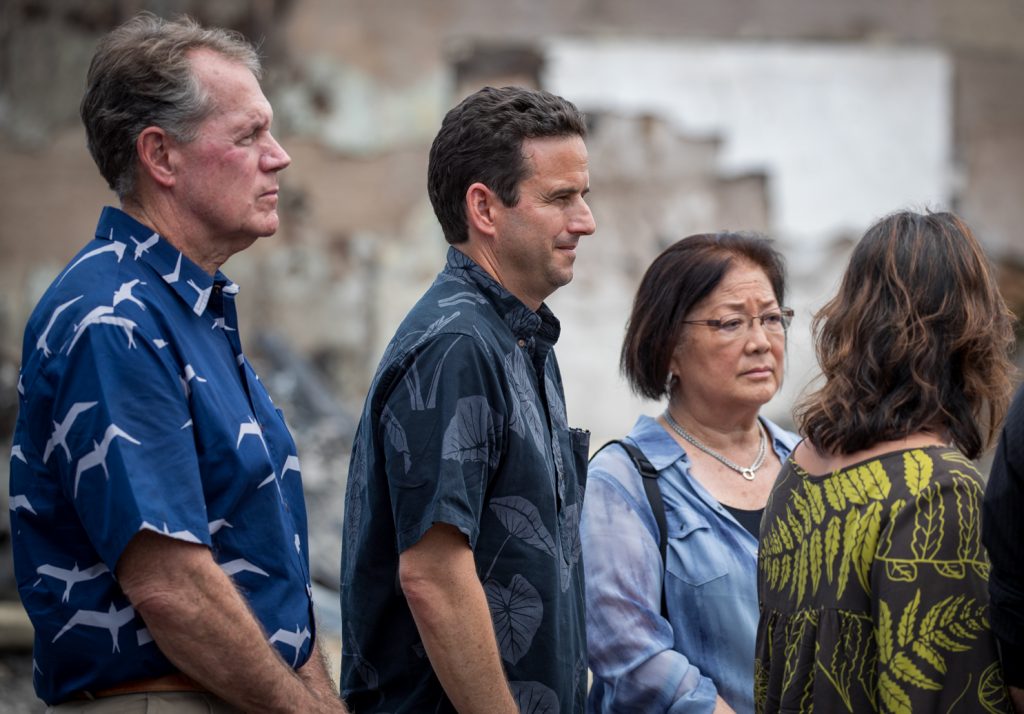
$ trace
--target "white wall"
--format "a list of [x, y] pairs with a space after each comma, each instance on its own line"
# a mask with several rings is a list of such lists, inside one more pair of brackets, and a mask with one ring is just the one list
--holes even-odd
[[[790, 302], [799, 315], [790, 335], [790, 361], [785, 388], [765, 411], [772, 418], [787, 419], [795, 395], [815, 373], [808, 330], [813, 312], [833, 292], [845, 264], [849, 246], [873, 220], [898, 208], [947, 208], [957, 186], [952, 153], [952, 63], [943, 52], [932, 48], [902, 49], [861, 44], [846, 45], [556, 40], [548, 45], [544, 87], [573, 101], [584, 111], [608, 111], [625, 115], [655, 114], [690, 135], [715, 137], [722, 141], [717, 164], [724, 177], [758, 170], [768, 176], [770, 234], [777, 239], [790, 264]], [[628, 429], [637, 411], [656, 412], [659, 407], [632, 399], [617, 374], [618, 349], [631, 294], [610, 295], [598, 300], [574, 294], [570, 285], [550, 300], [564, 323], [559, 351], [572, 420], [589, 424], [597, 440], [616, 436]], [[608, 271], [616, 267], [587, 264], [585, 242], [577, 268]], [[602, 235], [600, 223], [591, 241], [629, 240], [629, 235]], [[707, 226], [702, 230], [743, 229], [742, 225]]]

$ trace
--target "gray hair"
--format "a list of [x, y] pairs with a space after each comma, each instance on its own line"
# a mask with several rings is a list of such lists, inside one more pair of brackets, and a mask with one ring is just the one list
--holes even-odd
[[142, 12], [109, 33], [101, 40], [88, 70], [86, 88], [80, 107], [80, 114], [86, 130], [88, 148], [102, 175], [122, 201], [132, 197], [136, 188], [137, 138], [145, 128], [158, 125], [179, 141], [188, 142], [194, 139], [199, 125], [214, 108], [192, 70], [189, 54], [195, 50], [206, 49], [243, 64], [259, 79], [262, 73], [259, 57], [254, 47], [239, 33], [219, 28], [204, 28], [188, 16], [167, 21], [147, 12]]

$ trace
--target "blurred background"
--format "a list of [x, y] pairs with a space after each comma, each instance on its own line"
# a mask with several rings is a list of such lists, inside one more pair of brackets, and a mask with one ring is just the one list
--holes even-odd
[[[635, 400], [617, 374], [618, 352], [633, 293], [647, 264], [669, 243], [692, 233], [729, 229], [760, 230], [776, 240], [789, 263], [789, 301], [798, 314], [790, 335], [786, 385], [765, 413], [786, 425], [795, 398], [815, 374], [809, 327], [814, 310], [834, 291], [851, 246], [871, 221], [898, 208], [951, 209], [963, 214], [985, 246], [1013, 311], [1024, 316], [1024, 8], [1019, 0], [559, 0], [0, 0], [0, 438], [10, 449], [23, 325], [44, 288], [92, 234], [101, 205], [117, 203], [89, 158], [77, 112], [88, 64], [99, 36], [143, 8], [167, 17], [187, 12], [204, 23], [235, 28], [259, 45], [265, 61], [264, 89], [276, 111], [274, 132], [294, 161], [282, 175], [280, 232], [231, 259], [223, 270], [243, 288], [239, 297], [243, 344], [277, 402], [283, 405], [299, 444], [310, 510], [312, 563], [326, 629], [334, 620], [344, 484], [351, 436], [373, 369], [394, 328], [440, 269], [446, 248], [425, 192], [428, 147], [447, 109], [480, 86], [515, 84], [544, 88], [567, 97], [587, 113], [595, 235], [581, 241], [575, 280], [548, 301], [564, 326], [558, 348], [571, 424], [591, 429], [593, 446], [626, 433], [639, 413], [656, 414], [661, 405]], [[0, 505], [0, 689], [8, 691], [0, 711], [41, 711], [31, 694], [30, 636], [17, 602], [11, 568], [5, 486]]]

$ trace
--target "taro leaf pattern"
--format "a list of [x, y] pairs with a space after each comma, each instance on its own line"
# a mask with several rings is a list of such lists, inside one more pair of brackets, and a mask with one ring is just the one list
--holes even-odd
[[485, 397], [477, 395], [459, 399], [456, 405], [456, 410], [445, 431], [442, 441], [442, 458], [463, 463], [470, 461], [485, 462], [492, 470], [497, 464], [500, 454], [496, 444], [497, 434], [500, 429], [500, 415], [492, 409]]
[[575, 701], [579, 701], [584, 702], [587, 694], [587, 665], [585, 652], [581, 652], [574, 667], [573, 680], [577, 685], [573, 692], [573, 698], [570, 709], [576, 711]]
[[537, 408], [536, 394], [531, 379], [531, 373], [521, 350], [515, 350], [504, 357], [505, 367], [513, 388], [511, 415], [509, 419], [509, 428], [523, 439], [528, 432], [538, 452], [544, 453], [544, 426]]
[[449, 307], [460, 303], [473, 304], [486, 304], [487, 300], [477, 292], [468, 290], [456, 293], [448, 297], [437, 300], [438, 307]]
[[448, 355], [462, 337], [457, 336], [438, 361], [433, 370], [428, 386], [426, 398], [422, 395], [422, 386], [418, 367], [416, 362], [412, 363], [403, 377], [403, 381], [409, 396], [411, 411], [421, 411], [435, 408], [438, 388], [443, 371], [443, 367]]
[[520, 574], [515, 574], [507, 588], [493, 578], [487, 581], [484, 586], [499, 648], [502, 658], [514, 666], [529, 649], [543, 617], [543, 602], [536, 588]]
[[440, 317], [428, 326], [409, 349], [414, 352], [420, 346], [442, 332], [447, 325], [459, 317], [461, 312], [457, 311], [449, 315]]
[[[344, 541], [354, 548], [358, 542], [358, 537], [361, 531], [364, 502], [366, 495], [366, 469], [365, 452], [362, 445], [362, 439], [357, 437], [355, 444], [349, 472], [343, 527], [344, 535]], [[346, 578], [350, 578], [356, 561], [351, 555], [346, 560]]]
[[[755, 696], [760, 708], [768, 698], [781, 695], [785, 711], [859, 711], [911, 712], [945, 710], [1001, 712], [1009, 710], [987, 618], [986, 584], [988, 568], [980, 538], [980, 511], [983, 488], [976, 468], [959, 452], [915, 449], [892, 454], [820, 479], [810, 479], [791, 464], [784, 469], [765, 514], [765, 533], [759, 556], [759, 582], [764, 591], [761, 638], [764, 644], [755, 669]], [[827, 611], [838, 625], [819, 629], [818, 616]], [[783, 692], [768, 692], [773, 681], [782, 682]], [[782, 678], [770, 670], [781, 669]]]
[[551, 437], [550, 447], [555, 469], [556, 486], [559, 503], [564, 503], [565, 499], [566, 477], [561, 442], [558, 434], [567, 434], [569, 430], [564, 399], [561, 391], [551, 377], [545, 374], [545, 396], [552, 427], [550, 431]]
[[564, 465], [562, 455], [560, 438], [558, 436], [558, 432], [552, 431], [551, 436], [551, 450], [554, 464], [555, 486], [559, 503], [564, 503], [566, 499], [565, 493], [566, 483], [566, 477], [564, 471]]
[[559, 389], [549, 375], [545, 375], [545, 387], [548, 403], [551, 413], [552, 420], [556, 431], [568, 431], [566, 408]]
[[508, 684], [521, 714], [558, 714], [560, 711], [558, 698], [554, 691], [539, 682], [529, 682], [513, 681]]
[[407, 475], [411, 465], [411, 457], [408, 445], [407, 437], [404, 429], [389, 407], [385, 406], [382, 412], [382, 420], [384, 427], [386, 440], [393, 450], [403, 455], [404, 461], [404, 470]]
[[498, 519], [510, 534], [553, 557], [556, 557], [556, 549], [554, 540], [546, 527], [536, 506], [525, 498], [518, 496], [494, 497], [490, 502], [489, 506]]
[[582, 548], [579, 532], [580, 513], [578, 504], [573, 503], [564, 508], [561, 516], [564, 520], [561, 526], [560, 535], [562, 550], [562, 556], [560, 560], [560, 579], [562, 592], [566, 592], [571, 584], [573, 570], [580, 557]]
[[377, 690], [379, 686], [379, 677], [375, 668], [364, 658], [360, 655], [355, 655], [356, 659], [355, 670], [368, 689], [373, 690]]

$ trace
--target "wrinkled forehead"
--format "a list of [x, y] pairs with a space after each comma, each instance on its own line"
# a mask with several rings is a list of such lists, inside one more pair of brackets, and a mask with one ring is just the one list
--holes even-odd
[[734, 256], [717, 286], [706, 296], [694, 306], [694, 310], [700, 308], [728, 312], [745, 312], [753, 308], [759, 310], [777, 306], [777, 298], [768, 275], [762, 267], [744, 258]]

